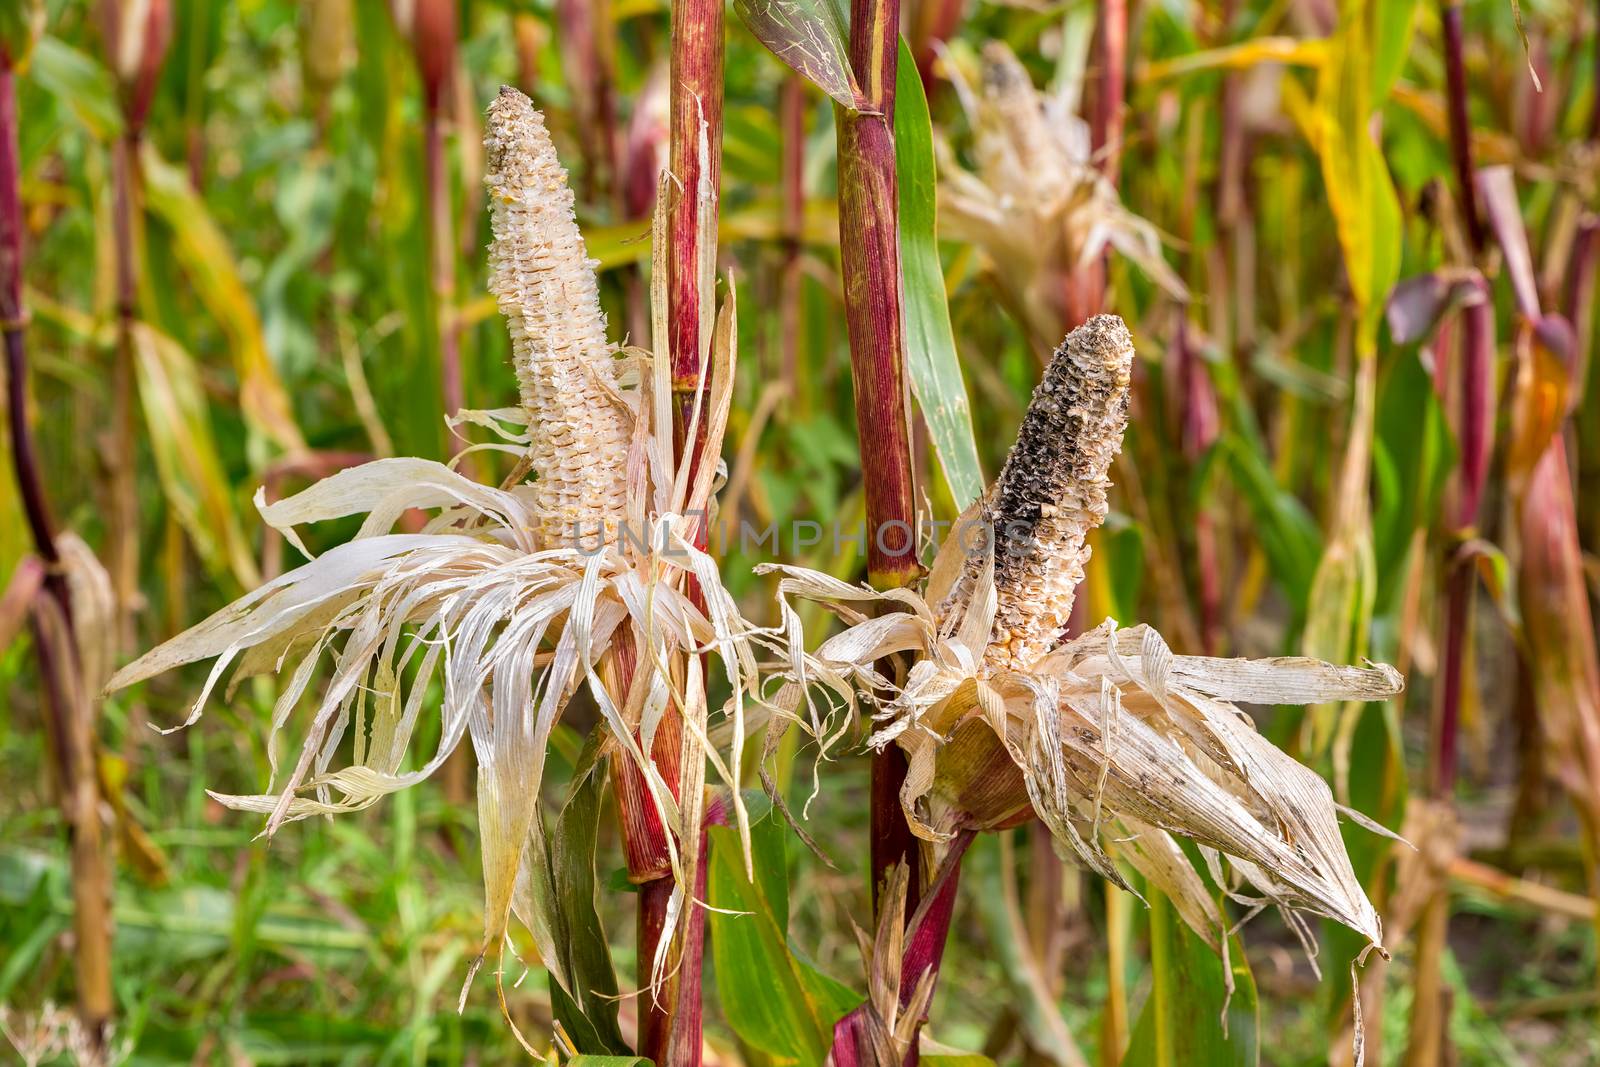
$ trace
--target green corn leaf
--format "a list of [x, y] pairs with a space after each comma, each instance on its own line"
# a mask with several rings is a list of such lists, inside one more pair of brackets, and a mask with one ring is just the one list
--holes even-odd
[[1213, 453], [1223, 462], [1250, 512], [1273, 574], [1290, 598], [1298, 617], [1304, 614], [1322, 550], [1321, 535], [1312, 516], [1295, 496], [1278, 485], [1262, 456], [1241, 436], [1230, 432], [1219, 439]]
[[861, 96], [849, 62], [846, 19], [833, 0], [734, 0], [735, 10], [754, 36], [779, 59], [845, 108], [860, 108]]
[[40, 39], [30, 58], [29, 73], [32, 79], [54, 96], [98, 139], [108, 140], [120, 134], [123, 125], [115, 82], [109, 72], [91, 56], [50, 35]]
[[713, 910], [708, 915], [708, 933], [719, 998], [729, 1024], [742, 1040], [782, 1063], [811, 1064], [821, 1063], [830, 1047], [833, 1022], [861, 1001], [859, 996], [821, 973], [790, 949], [787, 939], [787, 866], [783, 823], [770, 807], [758, 816], [755, 812], [765, 800], [752, 793], [746, 800], [752, 810], [751, 845], [756, 881], [745, 879], [740, 841], [735, 829], [717, 826], [709, 827], [710, 855], [707, 883], [708, 900]]
[[[1374, 12], [1384, 5], [1348, 0], [1341, 7], [1340, 27], [1331, 39], [1319, 73], [1315, 110], [1319, 157], [1352, 291], [1361, 314], [1362, 334], [1375, 330], [1384, 304], [1398, 277], [1402, 223], [1399, 206], [1383, 156], [1373, 137], [1370, 122], [1375, 105], [1380, 102], [1373, 88], [1393, 79], [1398, 70], [1398, 59], [1391, 56], [1397, 34], [1402, 42], [1409, 26], [1409, 18], [1401, 25]], [[1380, 23], [1385, 43], [1378, 41]]]
[[1030, 977], [1038, 971], [1021, 917], [1008, 903], [1006, 863], [1010, 862], [999, 834], [984, 834], [974, 843], [963, 862], [968, 885], [976, 888], [972, 898], [1009, 992], [1009, 997], [1030, 1045], [1054, 1063], [1082, 1062], [1083, 1055], [1057, 1005], [1044, 986]]
[[550, 986], [552, 1009], [580, 1050], [619, 1054], [628, 1051], [618, 1025], [618, 989], [605, 932], [595, 904], [596, 880], [594, 861], [605, 775], [598, 754], [598, 731], [580, 756], [567, 799], [547, 840], [537, 831], [529, 847], [544, 852], [545, 864], [534, 863], [530, 880], [536, 923], [546, 928], [534, 934], [552, 976]]
[[1396, 358], [1380, 386], [1377, 425], [1377, 492], [1373, 528], [1378, 577], [1378, 609], [1381, 613], [1396, 602], [1407, 571], [1406, 560], [1417, 530], [1434, 521], [1445, 486], [1457, 460], [1457, 450], [1433, 384], [1415, 353], [1405, 353]]
[[1229, 958], [1235, 991], [1229, 996], [1221, 957], [1181, 921], [1163, 894], [1150, 893], [1151, 991], [1134, 1029], [1122, 1067], [1255, 1067], [1259, 1062], [1259, 1008], [1254, 980], [1237, 937], [1230, 938]]
[[896, 88], [895, 130], [901, 258], [904, 278], [905, 345], [911, 383], [957, 509], [963, 510], [983, 493], [984, 483], [974, 436], [972, 417], [952, 330], [936, 233], [936, 171], [929, 109], [911, 51], [902, 38]]
[[[1302, 648], [1307, 655], [1346, 663], [1365, 654], [1376, 595], [1377, 574], [1369, 502], [1376, 402], [1377, 335], [1389, 295], [1398, 280], [1403, 219], [1387, 166], [1373, 135], [1371, 119], [1379, 99], [1374, 91], [1397, 72], [1399, 60], [1387, 58], [1409, 25], [1384, 18], [1370, 0], [1345, 0], [1319, 74], [1313, 126], [1324, 179], [1357, 314], [1354, 346], [1356, 360], [1349, 431], [1325, 550], [1313, 581]], [[1335, 743], [1335, 792], [1345, 796], [1349, 769], [1349, 746], [1360, 705], [1345, 705], [1336, 716], [1331, 706], [1312, 709], [1313, 753]]]
[[1375, 6], [1373, 79], [1372, 86], [1373, 100], [1379, 107], [1387, 97], [1403, 67], [1410, 48], [1417, 0], [1387, 0]]
[[[1357, 705], [1359, 711], [1351, 742], [1351, 763], [1363, 771], [1350, 776], [1349, 805], [1397, 833], [1402, 826], [1408, 794], [1397, 711], [1392, 703]], [[1347, 967], [1367, 948], [1364, 938], [1338, 923], [1325, 921], [1320, 924], [1323, 967], [1329, 979], [1322, 984], [1328, 1033], [1340, 1035], [1350, 1023], [1352, 988]], [[1346, 820], [1341, 828], [1355, 874], [1364, 886], [1371, 886], [1389, 871], [1393, 843]]]

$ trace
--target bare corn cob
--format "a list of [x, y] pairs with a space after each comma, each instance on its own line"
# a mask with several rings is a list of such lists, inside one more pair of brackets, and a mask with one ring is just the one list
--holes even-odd
[[614, 372], [595, 275], [574, 215], [573, 195], [541, 115], [524, 94], [507, 85], [488, 109], [485, 138], [491, 218], [490, 285], [511, 334], [514, 369], [528, 421], [535, 501], [542, 540], [549, 547], [594, 543], [603, 531], [615, 532], [625, 519], [629, 421], [609, 391]]
[[994, 530], [996, 613], [985, 665], [992, 670], [1023, 670], [1048, 653], [1063, 637], [1090, 552], [1085, 538], [1107, 515], [1108, 470], [1121, 445], [1127, 417], [1129, 379], [1134, 352], [1130, 335], [1120, 317], [1101, 314], [1078, 326], [1055, 352], [1031, 400], [1014, 445], [985, 506]]

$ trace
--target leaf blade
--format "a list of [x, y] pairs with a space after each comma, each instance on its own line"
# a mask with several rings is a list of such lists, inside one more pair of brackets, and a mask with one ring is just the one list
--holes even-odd
[[937, 240], [936, 170], [930, 113], [914, 59], [902, 38], [896, 90], [895, 131], [901, 259], [904, 278], [904, 324], [907, 365], [914, 394], [923, 413], [938, 458], [959, 512], [981, 496], [984, 486], [968, 398], [953, 334]]

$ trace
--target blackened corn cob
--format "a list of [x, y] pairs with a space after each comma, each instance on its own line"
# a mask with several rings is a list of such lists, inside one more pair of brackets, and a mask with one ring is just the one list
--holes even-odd
[[1121, 447], [1127, 416], [1129, 383], [1134, 350], [1129, 333], [1120, 317], [1102, 314], [1077, 327], [1055, 352], [1034, 394], [1001, 474], [987, 499], [986, 512], [994, 530], [996, 614], [984, 665], [993, 670], [1016, 670], [1028, 667], [1049, 652], [1063, 637], [1090, 553], [1085, 537], [1106, 517], [1110, 466]]

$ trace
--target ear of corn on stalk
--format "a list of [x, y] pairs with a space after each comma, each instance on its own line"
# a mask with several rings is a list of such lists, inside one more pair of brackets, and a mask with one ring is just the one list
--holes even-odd
[[1027, 322], [1039, 338], [1058, 337], [1063, 314], [1063, 278], [1098, 258], [1111, 247], [1169, 293], [1182, 299], [1186, 288], [1164, 259], [1157, 228], [1124, 207], [1113, 184], [1094, 166], [1088, 125], [1075, 113], [1076, 103], [1065, 94], [1035, 90], [1025, 67], [1004, 43], [993, 40], [982, 51], [976, 89], [968, 82], [955, 62], [947, 64], [973, 130], [974, 171], [963, 167], [947, 144], [940, 142], [941, 220], [948, 222], [950, 233], [981, 247], [1020, 304]]
[[[1044, 821], [1061, 846], [1108, 880], [1127, 887], [1117, 861], [1129, 864], [1172, 899], [1181, 916], [1214, 946], [1221, 947], [1227, 922], [1218, 901], [1175, 840], [1184, 836], [1199, 844], [1207, 872], [1224, 893], [1252, 908], [1275, 903], [1309, 943], [1302, 911], [1333, 918], [1379, 943], [1380, 922], [1351, 868], [1337, 824], [1340, 811], [1324, 781], [1265, 740], [1232, 701], [1266, 704], [1380, 699], [1400, 691], [1401, 678], [1391, 667], [1342, 667], [1306, 659], [1233, 660], [1175, 655], [1147, 625], [1122, 630], [1112, 620], [1074, 640], [1063, 640], [1064, 627], [1088, 552], [1084, 538], [1106, 515], [1107, 472], [1123, 433], [1132, 343], [1121, 321], [1105, 315], [1072, 332], [1046, 371], [1000, 478], [941, 548], [923, 593], [877, 594], [800, 568], [780, 567], [779, 600], [790, 638], [789, 687], [781, 696], [800, 720], [801, 693], [808, 685], [836, 707], [865, 707], [872, 715], [871, 745], [899, 744], [910, 762], [901, 801], [915, 832], [932, 841], [948, 840], [957, 830], [1007, 825], [1032, 812]], [[827, 603], [850, 624], [808, 656], [797, 652], [794, 595]], [[872, 663], [892, 652], [913, 657], [903, 686], [875, 672]], [[994, 525], [979, 554], [959, 530], [975, 518]], [[834, 733], [812, 713], [819, 739]], [[870, 614], [874, 602], [902, 609]]]
[[[266, 814], [269, 835], [288, 820], [360, 809], [433, 773], [465, 735], [477, 755], [480, 832], [486, 893], [484, 955], [501, 953], [514, 909], [537, 940], [550, 928], [530, 887], [530, 851], [544, 848], [537, 812], [547, 741], [575, 688], [587, 682], [617, 753], [642, 771], [646, 797], [673, 843], [674, 923], [686, 918], [707, 764], [728, 786], [749, 865], [748, 822], [737, 792], [744, 702], [755, 686], [754, 628], [741, 618], [710, 557], [692, 545], [693, 515], [708, 503], [716, 470], [709, 464], [693, 478], [673, 476], [670, 419], [660, 420], [650, 390], [621, 388], [605, 338], [592, 269], [572, 216], [572, 198], [540, 117], [526, 98], [508, 88], [489, 110], [486, 138], [494, 233], [492, 286], [511, 329], [522, 409], [462, 413], [524, 445], [534, 481], [501, 488], [481, 485], [441, 463], [413, 458], [385, 459], [340, 472], [283, 501], [256, 500], [264, 520], [305, 552], [294, 527], [351, 515], [367, 516], [357, 536], [270, 582], [119, 671], [108, 685], [115, 690], [188, 662], [216, 660], [185, 725], [193, 722], [231, 664], [233, 679], [279, 673], [283, 680], [271, 722], [272, 783], [263, 795], [211, 794], [227, 806]], [[683, 647], [718, 654], [731, 695], [722, 713], [730, 743], [726, 756], [708, 748], [706, 689], [697, 671], [678, 682], [664, 668]], [[710, 455], [719, 452], [734, 376], [732, 289], [712, 340], [715, 388], [703, 407]], [[668, 707], [680, 708], [685, 724], [681, 780], [670, 784], [647, 753]], [[277, 766], [277, 734], [287, 727], [325, 662], [331, 667], [290, 770]], [[412, 770], [405, 755], [435, 680], [442, 686], [440, 747]], [[625, 629], [640, 664], [627, 693], [610, 693], [599, 675], [602, 660]], [[410, 508], [435, 513], [419, 533], [389, 532]], [[618, 526], [632, 515], [649, 533], [645, 540], [618, 538]], [[665, 359], [650, 363], [654, 395], [669, 389]], [[347, 736], [353, 743], [353, 765], [333, 766]], [[684, 592], [691, 573], [703, 598], [698, 604]], [[671, 962], [656, 960], [656, 982]]]
[[1126, 326], [1115, 316], [1101, 314], [1074, 331], [1054, 355], [1034, 393], [1016, 440], [985, 510], [995, 538], [993, 578], [996, 599], [995, 616], [984, 664], [997, 669], [1021, 669], [1041, 658], [1064, 634], [1089, 554], [1086, 535], [1106, 517], [1109, 466], [1120, 449], [1127, 416], [1129, 380], [1134, 351]]

